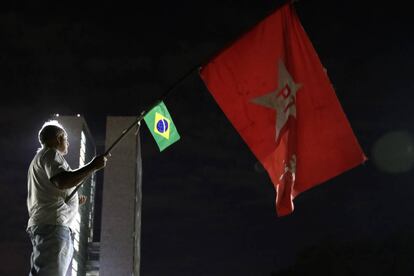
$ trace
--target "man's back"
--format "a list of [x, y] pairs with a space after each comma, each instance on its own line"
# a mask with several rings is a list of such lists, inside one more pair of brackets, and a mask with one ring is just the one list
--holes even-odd
[[63, 171], [69, 171], [70, 167], [60, 153], [56, 149], [45, 147], [38, 152], [33, 159], [29, 167], [28, 174], [28, 191], [27, 204], [29, 216], [28, 227], [35, 225], [43, 225], [47, 224], [56, 225], [60, 225], [72, 227], [78, 207], [78, 201], [77, 197], [73, 197], [68, 203], [63, 202], [73, 189], [58, 189], [49, 179]]

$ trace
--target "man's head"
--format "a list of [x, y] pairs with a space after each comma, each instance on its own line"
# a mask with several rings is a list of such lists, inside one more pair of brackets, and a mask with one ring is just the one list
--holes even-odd
[[48, 147], [53, 148], [59, 151], [62, 155], [66, 155], [68, 151], [69, 143], [67, 139], [67, 134], [63, 126], [53, 119], [52, 121], [45, 122], [39, 132], [38, 137], [40, 144], [44, 147]]

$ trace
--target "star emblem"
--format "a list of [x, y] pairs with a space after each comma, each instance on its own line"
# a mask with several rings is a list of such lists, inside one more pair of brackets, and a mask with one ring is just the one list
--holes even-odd
[[292, 77], [285, 67], [284, 63], [280, 60], [278, 64], [278, 87], [273, 91], [265, 95], [252, 99], [251, 101], [256, 104], [269, 108], [276, 110], [276, 140], [278, 140], [281, 131], [287, 122], [290, 116], [296, 117], [296, 95], [298, 91], [302, 85], [299, 83], [295, 83]]

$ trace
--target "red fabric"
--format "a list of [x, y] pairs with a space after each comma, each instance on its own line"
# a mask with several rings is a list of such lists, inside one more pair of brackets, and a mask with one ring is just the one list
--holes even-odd
[[[336, 97], [334, 90], [326, 73], [292, 6], [287, 4], [280, 8], [219, 54], [200, 70], [200, 74], [207, 87], [223, 111], [268, 173], [276, 189], [276, 209], [279, 216], [290, 214], [293, 210], [293, 198], [303, 192], [364, 162], [366, 158], [359, 145]], [[278, 124], [277, 118], [279, 113], [274, 108], [255, 103], [256, 98], [274, 94], [272, 102], [283, 101], [283, 108], [279, 108], [281, 114], [279, 119], [285, 116], [287, 120]], [[297, 86], [295, 97], [291, 96], [296, 87], [290, 83], [286, 84], [286, 73], [283, 78], [283, 65]], [[281, 128], [276, 137], [276, 124]]]

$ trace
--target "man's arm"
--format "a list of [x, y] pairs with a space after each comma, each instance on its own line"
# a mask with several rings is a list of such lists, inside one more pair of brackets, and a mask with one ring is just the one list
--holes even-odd
[[84, 166], [76, 170], [72, 171], [64, 171], [59, 173], [51, 178], [50, 181], [55, 184], [57, 188], [62, 189], [68, 189], [74, 187], [78, 185], [85, 179], [97, 170], [104, 168], [106, 166], [107, 156], [101, 155], [94, 158], [91, 162]]

